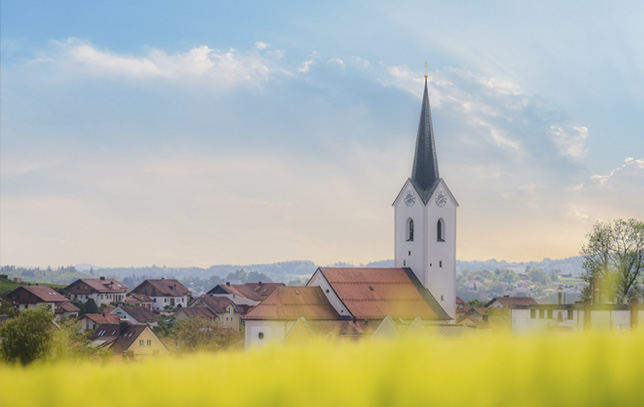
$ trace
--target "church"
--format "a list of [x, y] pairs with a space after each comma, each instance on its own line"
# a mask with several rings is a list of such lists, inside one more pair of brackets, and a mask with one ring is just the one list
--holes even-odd
[[383, 336], [416, 329], [430, 329], [453, 323], [456, 311], [455, 277], [456, 271], [456, 214], [458, 203], [439, 173], [427, 84], [427, 74], [425, 74], [425, 84], [411, 175], [404, 183], [393, 203], [395, 220], [395, 268], [344, 268], [322, 267], [317, 269], [304, 287], [279, 287], [243, 317], [246, 324], [246, 348], [261, 345], [269, 341], [293, 342], [315, 335], [346, 337]]

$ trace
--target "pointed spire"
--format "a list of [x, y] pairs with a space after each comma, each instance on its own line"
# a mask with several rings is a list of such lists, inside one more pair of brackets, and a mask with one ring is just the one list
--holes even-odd
[[427, 74], [425, 74], [425, 86], [417, 136], [415, 153], [411, 179], [414, 185], [421, 197], [426, 204], [439, 178], [438, 164], [436, 154], [427, 86]]

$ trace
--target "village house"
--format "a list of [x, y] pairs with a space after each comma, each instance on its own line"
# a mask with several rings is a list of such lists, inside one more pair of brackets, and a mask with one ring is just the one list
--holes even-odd
[[67, 286], [64, 290], [71, 301], [79, 302], [85, 304], [90, 298], [94, 301], [98, 307], [124, 301], [128, 287], [115, 279], [109, 278], [102, 277], [93, 279], [79, 279]]
[[32, 308], [37, 308], [43, 306], [48, 307], [55, 315], [55, 319], [77, 318], [80, 309], [70, 302], [70, 300], [59, 293], [51, 287], [38, 285], [19, 286], [6, 295], [6, 298], [11, 301], [18, 310], [22, 310]]
[[152, 305], [154, 301], [149, 297], [147, 295], [130, 293], [125, 298], [124, 302], [130, 305], [144, 307], [151, 310], [152, 309]]
[[286, 285], [283, 283], [264, 283], [260, 282], [256, 283], [232, 284], [230, 281], [225, 284], [219, 284], [206, 293], [207, 294], [226, 297], [232, 300], [237, 305], [250, 306], [254, 306], [268, 297], [276, 288], [284, 286]]
[[152, 356], [167, 354], [169, 353], [168, 349], [163, 343], [154, 333], [148, 325], [140, 324], [129, 324], [126, 320], [116, 324], [103, 324], [98, 326], [90, 338], [90, 347], [99, 347], [111, 350], [113, 357], [122, 358], [144, 358]]
[[531, 297], [514, 297], [505, 296], [501, 297], [495, 297], [488, 302], [485, 306], [485, 308], [509, 308], [510, 306], [523, 305], [538, 305], [539, 303]]
[[85, 314], [78, 318], [81, 323], [82, 329], [86, 331], [94, 330], [98, 326], [102, 324], [118, 324], [120, 320], [120, 315], [116, 314], [117, 315], [107, 313], [104, 311], [101, 313], [89, 313]]
[[153, 300], [151, 310], [156, 311], [165, 310], [169, 308], [180, 307], [186, 307], [189, 302], [190, 289], [188, 289], [176, 279], [147, 279], [133, 289], [131, 294], [144, 295]]
[[592, 304], [590, 300], [584, 303], [564, 304], [511, 305], [509, 316], [512, 334], [517, 335], [551, 332], [575, 332], [584, 330], [603, 331], [628, 331], [644, 324], [644, 309], [636, 298], [628, 304]]
[[118, 315], [123, 321], [123, 319], [133, 324], [146, 324], [152, 327], [157, 326], [159, 320], [158, 316], [153, 313], [148, 309], [144, 307], [130, 306], [125, 306], [121, 305], [109, 313], [112, 315]]
[[[183, 319], [192, 316], [197, 316], [195, 310], [202, 308], [206, 308], [214, 315], [216, 320], [222, 328], [231, 328], [237, 332], [240, 332], [241, 316], [251, 308], [248, 306], [238, 306], [227, 296], [210, 295], [206, 294], [192, 301], [188, 308], [180, 310], [175, 317], [175, 321], [178, 317]], [[204, 311], [196, 311], [199, 312], [206, 314]]]

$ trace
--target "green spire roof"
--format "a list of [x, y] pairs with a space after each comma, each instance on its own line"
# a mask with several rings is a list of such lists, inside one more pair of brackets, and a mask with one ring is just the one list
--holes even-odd
[[434, 139], [427, 85], [427, 76], [425, 76], [425, 86], [417, 136], [415, 153], [411, 180], [424, 203], [427, 203], [434, 189], [440, 178], [438, 168]]

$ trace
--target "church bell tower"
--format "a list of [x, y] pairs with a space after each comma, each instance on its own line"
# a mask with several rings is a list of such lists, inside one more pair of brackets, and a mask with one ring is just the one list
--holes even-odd
[[428, 289], [437, 301], [451, 318], [455, 318], [456, 304], [455, 284], [456, 248], [456, 215], [458, 204], [445, 182], [439, 175], [427, 86], [427, 74], [425, 74], [425, 85], [418, 130], [411, 178], [407, 180], [393, 204], [395, 211], [395, 267], [405, 267], [410, 268], [424, 287]]

